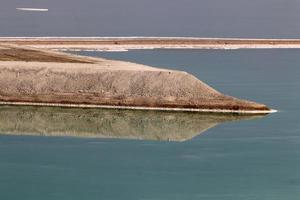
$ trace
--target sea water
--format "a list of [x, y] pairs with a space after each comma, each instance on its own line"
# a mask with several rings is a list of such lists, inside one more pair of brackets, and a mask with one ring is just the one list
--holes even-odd
[[[277, 50], [137, 50], [126, 52], [79, 52], [83, 55], [96, 56], [130, 61], [154, 66], [186, 71], [226, 94], [267, 104], [279, 112], [257, 119], [244, 121], [223, 123], [197, 136], [182, 142], [151, 140], [90, 138], [27, 136], [0, 135], [0, 199], [40, 199], [49, 200], [55, 199], [74, 200], [78, 199], [135, 200], [191, 200], [195, 199], [216, 200], [290, 200], [300, 199], [300, 96], [299, 92], [300, 82], [300, 50], [281, 49]], [[16, 118], [20, 121], [31, 116], [26, 114]], [[130, 122], [136, 127], [138, 120]]]
[[[300, 18], [299, 12], [300, 2], [296, 0], [194, 0], [128, 0], [124, 1], [120, 0], [28, 0], [1, 0], [0, 5], [0, 36], [114, 36], [167, 36], [222, 37], [263, 38], [299, 38], [300, 32], [300, 26], [298, 25]], [[19, 10], [15, 8], [41, 8], [49, 11], [46, 12], [38, 12]]]

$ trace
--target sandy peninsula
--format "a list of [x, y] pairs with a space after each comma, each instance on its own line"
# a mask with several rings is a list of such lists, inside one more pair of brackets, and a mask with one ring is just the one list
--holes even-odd
[[273, 111], [265, 105], [240, 99], [225, 95], [212, 88], [192, 75], [182, 71], [169, 70], [152, 67], [134, 63], [81, 56], [46, 50], [42, 50], [13, 44], [2, 44], [0, 47], [0, 104], [21, 105], [38, 105], [72, 107], [91, 107], [114, 108], [158, 110], [169, 110], [192, 111], [215, 112], [244, 113], [269, 113]]

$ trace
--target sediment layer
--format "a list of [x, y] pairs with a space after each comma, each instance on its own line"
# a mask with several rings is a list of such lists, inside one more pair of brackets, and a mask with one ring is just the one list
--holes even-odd
[[272, 111], [265, 105], [228, 96], [222, 94], [186, 72], [156, 68], [133, 63], [118, 61], [85, 57], [49, 51], [40, 51], [35, 49], [9, 45], [2, 45], [0, 49], [1, 54], [0, 63], [0, 102], [8, 104], [38, 104], [66, 106], [75, 106], [116, 107], [120, 108], [163, 109], [221, 112], [237, 112], [268, 113]]

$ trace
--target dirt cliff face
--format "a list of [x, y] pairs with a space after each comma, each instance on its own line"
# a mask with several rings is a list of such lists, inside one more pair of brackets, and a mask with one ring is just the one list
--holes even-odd
[[[265, 105], [226, 96], [215, 90], [193, 76], [185, 72], [161, 69], [146, 66], [127, 62], [116, 61], [101, 59], [88, 58], [46, 51], [37, 51], [39, 56], [32, 50], [29, 56], [23, 52], [31, 49], [20, 49], [21, 60], [25, 59], [27, 62], [15, 59], [18, 55], [18, 48], [15, 48], [13, 58], [4, 62], [0, 62], [0, 100], [7, 102], [20, 102], [35, 103], [68, 104], [100, 105], [111, 106], [158, 108], [204, 109], [213, 110], [250, 111], [270, 111]], [[9, 52], [13, 50], [9, 48], [5, 50], [5, 48], [0, 51]]]

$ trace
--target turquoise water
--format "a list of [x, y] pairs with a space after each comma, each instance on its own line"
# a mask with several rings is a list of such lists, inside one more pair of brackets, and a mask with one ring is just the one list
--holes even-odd
[[[152, 140], [89, 138], [0, 135], [0, 199], [106, 199], [151, 200], [170, 199], [187, 200], [196, 199], [219, 200], [292, 200], [300, 198], [300, 96], [299, 92], [300, 82], [300, 50], [280, 50], [142, 50], [123, 52], [82, 52], [81, 54], [126, 60], [157, 66], [188, 71], [217, 89], [227, 94], [264, 103], [280, 111], [259, 119], [222, 123], [190, 139], [180, 142]], [[37, 113], [44, 113], [38, 110], [33, 112], [18, 111], [13, 119], [20, 120], [31, 118], [37, 119]], [[2, 111], [0, 122], [6, 122], [2, 127], [9, 123], [3, 120], [11, 116]], [[129, 127], [138, 125], [138, 119], [132, 121]], [[53, 119], [53, 114], [48, 114], [46, 119]], [[47, 120], [40, 122], [42, 126]], [[17, 123], [14, 127], [19, 128]]]

